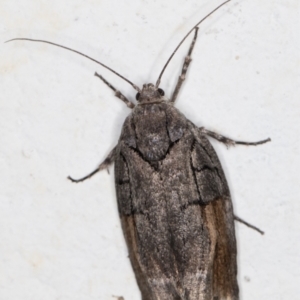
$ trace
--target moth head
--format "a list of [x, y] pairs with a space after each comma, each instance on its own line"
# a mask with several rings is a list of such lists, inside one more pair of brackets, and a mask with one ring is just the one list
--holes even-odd
[[156, 88], [156, 86], [150, 83], [148, 84], [144, 84], [142, 90], [136, 94], [136, 100], [140, 103], [146, 104], [147, 103], [160, 102], [165, 100], [164, 95], [164, 91], [160, 88]]

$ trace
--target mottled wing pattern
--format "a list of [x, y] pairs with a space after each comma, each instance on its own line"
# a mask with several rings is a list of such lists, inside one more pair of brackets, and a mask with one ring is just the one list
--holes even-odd
[[[207, 153], [206, 157], [209, 157], [213, 168], [204, 168], [207, 176], [203, 179], [204, 175], [197, 174], [197, 181], [200, 186], [201, 182], [205, 182], [204, 189], [206, 184], [215, 186], [210, 190], [219, 190], [220, 194], [217, 200], [213, 201], [208, 205], [212, 207], [215, 227], [218, 233], [217, 243], [216, 244], [213, 271], [213, 283], [214, 299], [221, 299], [239, 300], [239, 291], [237, 281], [237, 267], [236, 258], [237, 254], [233, 210], [232, 203], [228, 186], [224, 173], [217, 155], [211, 144], [205, 136], [201, 134], [201, 131], [193, 126], [192, 130], [196, 139], [198, 146], [197, 155], [201, 155], [202, 152]], [[199, 172], [199, 165], [195, 164], [194, 168]], [[211, 178], [211, 182], [208, 182], [207, 178]], [[207, 195], [212, 196], [208, 191]], [[211, 172], [211, 174], [206, 173]]]
[[[222, 168], [215, 152], [208, 140], [198, 129], [173, 107], [156, 107], [155, 113], [159, 112], [160, 124], [166, 128], [152, 129], [169, 138], [169, 146], [163, 158], [157, 162], [152, 162], [141, 153], [138, 146], [141, 141], [136, 141], [136, 136], [138, 120], [132, 121], [132, 115], [127, 118], [117, 149], [115, 165], [115, 175], [119, 212], [131, 262], [144, 300], [223, 300], [238, 300], [238, 288], [236, 278], [236, 245], [233, 218], [233, 213], [229, 190]], [[147, 157], [151, 157], [151, 152], [147, 153]], [[150, 131], [146, 137], [152, 136]], [[152, 113], [145, 110], [147, 114]]]

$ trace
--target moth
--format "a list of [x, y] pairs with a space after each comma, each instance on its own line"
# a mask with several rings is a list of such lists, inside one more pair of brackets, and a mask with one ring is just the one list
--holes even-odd
[[[106, 169], [114, 162], [115, 166], [115, 182], [119, 213], [124, 235], [128, 248], [129, 256], [143, 300], [239, 300], [239, 292], [237, 277], [237, 253], [234, 223], [235, 219], [251, 226], [234, 215], [229, 188], [221, 165], [217, 155], [207, 137], [214, 138], [227, 146], [242, 145], [259, 145], [270, 141], [270, 139], [254, 142], [235, 141], [219, 134], [195, 125], [176, 109], [174, 105], [190, 64], [192, 52], [197, 38], [198, 27], [205, 19], [230, 0], [220, 5], [193, 27], [181, 41], [164, 66], [155, 84], [149, 83], [140, 88], [121, 75], [100, 62], [73, 49], [47, 41], [22, 38], [13, 39], [48, 43], [74, 52], [94, 61], [111, 71], [129, 83], [137, 92], [136, 96], [137, 104], [129, 100], [102, 76], [95, 73], [132, 111], [124, 123], [119, 141], [106, 158], [93, 172], [80, 179], [67, 178], [74, 182], [81, 182], [91, 177], [101, 170]], [[165, 96], [163, 90], [159, 87], [162, 76], [167, 66], [179, 47], [193, 31], [194, 36], [183, 64], [182, 70], [173, 93], [170, 99]]]

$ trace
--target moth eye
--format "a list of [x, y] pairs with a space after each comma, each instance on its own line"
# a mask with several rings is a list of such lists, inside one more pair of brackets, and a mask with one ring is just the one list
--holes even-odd
[[165, 93], [163, 92], [165, 91], [160, 88], [158, 88], [158, 91], [161, 96], [164, 96]]
[[136, 100], [139, 100], [140, 96], [140, 95], [139, 91], [136, 95]]

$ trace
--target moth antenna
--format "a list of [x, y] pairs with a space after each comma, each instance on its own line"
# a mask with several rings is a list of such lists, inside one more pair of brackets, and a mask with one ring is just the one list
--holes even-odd
[[48, 44], [52, 45], [71, 51], [80, 55], [86, 58], [95, 62], [103, 67], [107, 69], [127, 82], [136, 90], [139, 92], [141, 92], [140, 88], [129, 80], [120, 74], [109, 67], [93, 58], [78, 51], [65, 46], [54, 43], [49, 41], [36, 39], [24, 38], [15, 38], [7, 41], [5, 43], [18, 40], [22, 40], [35, 42], [39, 42]]
[[227, 0], [221, 4], [208, 14], [202, 19], [194, 26], [192, 28], [184, 37], [180, 42], [171, 55], [164, 66], [157, 80], [156, 84], [156, 88], [158, 88], [160, 84], [162, 76], [166, 68], [173, 57], [174, 55], [182, 44], [194, 29], [199, 25], [211, 15], [220, 8], [227, 3], [231, 1], [232, 0]]

